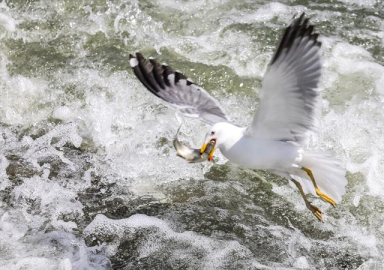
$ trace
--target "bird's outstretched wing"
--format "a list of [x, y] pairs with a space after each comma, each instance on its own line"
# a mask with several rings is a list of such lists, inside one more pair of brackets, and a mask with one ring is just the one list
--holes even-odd
[[188, 117], [199, 118], [203, 121], [212, 125], [218, 122], [229, 122], [225, 114], [224, 114], [217, 101], [202, 88], [195, 84], [184, 75], [177, 71], [173, 71], [168, 65], [161, 65], [154, 59], [150, 59], [147, 61], [140, 53], [136, 53], [136, 57], [130, 54], [130, 64], [134, 72], [134, 73], [144, 86], [152, 93], [175, 107], [183, 114]]
[[251, 125], [246, 131], [246, 135], [254, 138], [275, 140], [292, 141], [302, 144], [306, 143], [309, 131], [317, 131], [321, 110], [321, 97], [317, 90], [321, 75], [321, 60], [320, 51], [321, 43], [317, 41], [318, 34], [313, 33], [314, 26], [308, 24], [308, 19], [304, 19], [304, 13], [299, 18], [292, 23], [285, 31], [263, 79], [261, 88], [259, 91], [260, 102]]

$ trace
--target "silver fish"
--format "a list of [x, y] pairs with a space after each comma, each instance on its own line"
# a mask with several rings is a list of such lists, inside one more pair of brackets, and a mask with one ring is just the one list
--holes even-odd
[[210, 153], [214, 147], [215, 145], [215, 141], [211, 141], [208, 145], [205, 150], [201, 155], [200, 150], [201, 149], [194, 149], [186, 145], [183, 145], [178, 139], [178, 134], [181, 127], [182, 126], [180, 126], [176, 133], [175, 138], [173, 141], [173, 144], [177, 152], [177, 156], [178, 156], [186, 160], [190, 163], [197, 163], [207, 161]]

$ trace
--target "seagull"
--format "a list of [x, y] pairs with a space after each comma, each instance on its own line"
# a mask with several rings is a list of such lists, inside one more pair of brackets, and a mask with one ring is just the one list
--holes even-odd
[[270, 171], [289, 180], [290, 185], [298, 188], [307, 208], [314, 214], [319, 221], [323, 221], [322, 211], [308, 200], [307, 193], [320, 198], [334, 207], [341, 202], [347, 183], [345, 176], [346, 172], [341, 165], [341, 161], [333, 156], [332, 152], [314, 152], [306, 149], [310, 133], [319, 131], [319, 124], [321, 113], [321, 96], [318, 89], [322, 71], [321, 44], [318, 40], [318, 34], [314, 32], [314, 26], [309, 24], [309, 19], [303, 14], [293, 21], [285, 30], [264, 76], [259, 92], [259, 103], [250, 127], [240, 127], [232, 123], [225, 114], [219, 104], [210, 94], [179, 71], [175, 71], [165, 64], [160, 64], [153, 58], [145, 59], [142, 54], [130, 55], [130, 64], [135, 75], [150, 92], [177, 109], [183, 115], [199, 119], [212, 126], [206, 135], [201, 151], [203, 154], [208, 145], [214, 145], [207, 159], [211, 161], [216, 148], [230, 161], [251, 169], [261, 169]]

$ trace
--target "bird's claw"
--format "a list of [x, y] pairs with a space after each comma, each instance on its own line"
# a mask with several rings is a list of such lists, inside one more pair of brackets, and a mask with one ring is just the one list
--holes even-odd
[[309, 202], [307, 202], [306, 205], [309, 210], [315, 215], [320, 222], [323, 222], [322, 214], [322, 210], [317, 207], [313, 205]]

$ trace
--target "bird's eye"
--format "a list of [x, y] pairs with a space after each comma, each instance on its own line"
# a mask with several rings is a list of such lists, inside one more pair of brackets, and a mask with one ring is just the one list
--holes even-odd
[[212, 130], [211, 135], [214, 135], [216, 133], [213, 131]]

